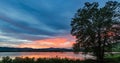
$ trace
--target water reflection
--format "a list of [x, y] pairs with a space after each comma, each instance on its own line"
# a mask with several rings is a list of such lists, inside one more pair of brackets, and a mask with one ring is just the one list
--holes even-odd
[[26, 57], [33, 58], [33, 57], [36, 58], [51, 58], [58, 57], [63, 58], [76, 59], [84, 60], [85, 58], [89, 59], [87, 58], [95, 58], [93, 56], [89, 55], [85, 55], [81, 53], [77, 54], [75, 54], [72, 52], [0, 52], [0, 60], [2, 57], [9, 56], [12, 58], [19, 57], [24, 57], [22, 58]]

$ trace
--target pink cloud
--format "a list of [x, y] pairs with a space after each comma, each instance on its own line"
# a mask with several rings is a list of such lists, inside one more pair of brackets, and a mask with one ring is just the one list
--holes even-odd
[[62, 37], [52, 38], [46, 39], [36, 40], [30, 43], [25, 43], [18, 46], [22, 48], [24, 47], [37, 48], [48, 48], [52, 47], [57, 48], [71, 48], [74, 42], [74, 38], [67, 36], [67, 39], [66, 37]]

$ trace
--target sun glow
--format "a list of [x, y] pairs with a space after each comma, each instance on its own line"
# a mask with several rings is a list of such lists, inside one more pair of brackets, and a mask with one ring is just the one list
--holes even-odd
[[35, 48], [48, 48], [52, 47], [57, 48], [71, 48], [74, 42], [69, 40], [66, 38], [50, 38], [48, 39], [36, 40], [30, 43], [28, 43], [20, 44], [19, 47], [24, 48], [22, 47]]

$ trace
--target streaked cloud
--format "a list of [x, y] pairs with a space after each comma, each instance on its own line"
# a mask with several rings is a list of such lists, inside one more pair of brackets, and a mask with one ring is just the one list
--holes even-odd
[[70, 42], [68, 39], [64, 38], [51, 38], [49, 39], [43, 39], [34, 41], [31, 43], [23, 43], [18, 46], [21, 47], [26, 47], [39, 48], [48, 48], [52, 47], [61, 48], [71, 48], [73, 43], [75, 42]]
[[[84, 0], [85, 1], [79, 0], [43, 0], [0, 0], [0, 46], [5, 47], [9, 45], [9, 47], [28, 47], [39, 48], [54, 47], [58, 47], [62, 48], [63, 47], [70, 48], [75, 40], [70, 34], [70, 23], [72, 18], [76, 12], [76, 10], [84, 5], [84, 2], [87, 2], [88, 0]], [[107, 0], [102, 0], [104, 1], [99, 1], [100, 4], [104, 4]], [[89, 2], [93, 2], [94, 0], [89, 0], [89, 1]], [[99, 0], [96, 0], [97, 1]], [[40, 44], [37, 44], [38, 43]]]

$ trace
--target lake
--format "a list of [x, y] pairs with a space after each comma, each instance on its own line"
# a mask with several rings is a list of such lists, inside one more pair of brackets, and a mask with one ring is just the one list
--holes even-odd
[[33, 58], [33, 57], [37, 59], [38, 58], [53, 58], [58, 57], [63, 58], [76, 59], [84, 60], [85, 58], [89, 59], [90, 58], [95, 58], [93, 56], [89, 55], [85, 55], [81, 53], [77, 54], [75, 54], [72, 52], [0, 52], [0, 59], [2, 59], [2, 57], [8, 56], [12, 58], [19, 57], [24, 57], [22, 58], [26, 57]]

